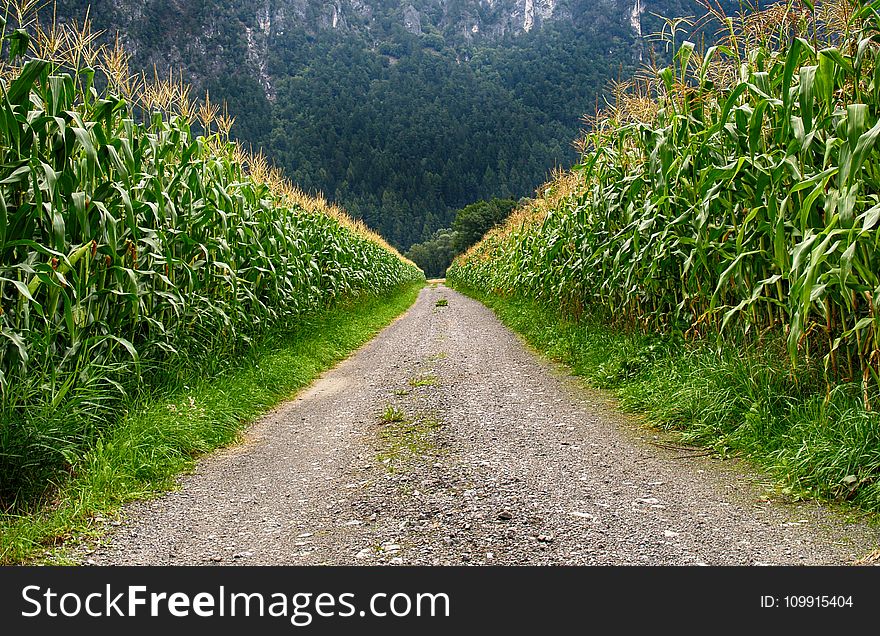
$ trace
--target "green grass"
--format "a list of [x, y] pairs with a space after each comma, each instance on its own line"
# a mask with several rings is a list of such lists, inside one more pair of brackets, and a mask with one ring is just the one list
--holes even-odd
[[435, 375], [421, 375], [423, 376], [418, 376], [408, 379], [409, 386], [415, 388], [420, 387], [431, 386], [435, 386], [439, 384], [439, 378]]
[[436, 301], [435, 306], [438, 307], [444, 307], [448, 306], [448, 299], [444, 298], [441, 298]]
[[437, 443], [436, 434], [442, 427], [442, 423], [431, 414], [419, 414], [413, 417], [407, 417], [402, 411], [394, 409], [401, 416], [391, 420], [381, 417], [382, 428], [379, 432], [380, 448], [375, 458], [390, 472], [398, 472], [406, 470], [406, 466], [415, 461], [429, 457], [437, 456], [445, 452]]
[[380, 422], [383, 424], [399, 423], [405, 421], [406, 417], [405, 412], [401, 409], [387, 403], [386, 406], [380, 417]]
[[17, 563], [56, 559], [56, 547], [69, 538], [85, 536], [99, 529], [93, 520], [97, 516], [112, 516], [126, 501], [148, 497], [174, 487], [176, 475], [191, 469], [199, 456], [235, 441], [250, 422], [312, 381], [321, 372], [335, 364], [370, 339], [414, 302], [422, 285], [413, 283], [383, 297], [365, 297], [304, 318], [295, 331], [275, 335], [254, 345], [246, 355], [215, 365], [223, 370], [210, 378], [194, 373], [188, 386], [182, 383], [127, 406], [118, 423], [72, 466], [70, 479], [61, 484], [51, 500], [25, 514], [0, 516], [0, 563]]
[[680, 338], [633, 334], [587, 320], [576, 322], [532, 300], [485, 295], [465, 289], [461, 290], [488, 305], [507, 325], [538, 350], [566, 364], [597, 387], [612, 391], [626, 411], [645, 413], [651, 425], [679, 432], [683, 441], [709, 447], [723, 455], [738, 455], [769, 471], [778, 481], [778, 493], [792, 499], [807, 498], [848, 502], [873, 513], [880, 512], [880, 413], [865, 411], [858, 385], [839, 385], [827, 393], [820, 369], [804, 367], [792, 375], [783, 341], [716, 345], [712, 342], [686, 342]]

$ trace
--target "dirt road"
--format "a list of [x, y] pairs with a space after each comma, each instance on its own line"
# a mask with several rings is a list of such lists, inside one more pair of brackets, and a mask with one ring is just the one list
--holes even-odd
[[203, 459], [194, 474], [183, 477], [179, 491], [125, 508], [122, 524], [81, 560], [99, 564], [647, 564], [828, 564], [852, 562], [878, 546], [878, 531], [845, 520], [816, 504], [785, 504], [767, 497], [762, 478], [740, 464], [656, 446], [655, 434], [616, 412], [610, 402], [527, 350], [484, 306], [441, 285], [424, 290], [411, 310], [348, 360], [327, 373], [308, 390], [259, 421], [241, 444]]

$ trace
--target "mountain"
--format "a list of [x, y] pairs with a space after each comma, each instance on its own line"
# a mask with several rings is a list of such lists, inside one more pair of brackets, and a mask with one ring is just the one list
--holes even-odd
[[110, 41], [116, 34], [131, 53], [133, 69], [162, 73], [179, 68], [198, 92], [209, 91], [213, 100], [225, 100], [237, 121], [233, 133], [243, 141], [260, 147], [305, 190], [322, 192], [404, 249], [450, 224], [455, 210], [475, 200], [529, 196], [555, 167], [568, 167], [577, 157], [571, 143], [579, 134], [581, 115], [594, 111], [609, 80], [630, 75], [647, 56], [646, 34], [660, 30], [662, 22], [654, 14], [693, 15], [701, 11], [694, 0], [270, 0], [58, 0], [54, 11], [59, 20], [81, 19], [89, 5], [92, 24]]

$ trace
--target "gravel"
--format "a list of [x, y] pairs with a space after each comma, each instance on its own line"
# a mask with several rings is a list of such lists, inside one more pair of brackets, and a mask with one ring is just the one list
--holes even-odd
[[[878, 547], [880, 533], [820, 505], [786, 503], [772, 494], [772, 482], [740, 462], [695, 455], [615, 409], [612, 401], [531, 352], [482, 305], [441, 285], [424, 289], [414, 307], [375, 339], [291, 401], [278, 408], [251, 427], [242, 443], [203, 458], [194, 473], [180, 478], [180, 488], [161, 497], [128, 505], [117, 528], [108, 525], [104, 541], [80, 549], [81, 562], [103, 565], [164, 564], [405, 564], [629, 564], [633, 565], [834, 564], [852, 563]], [[403, 421], [385, 421], [389, 405], [402, 412]], [[448, 306], [435, 306], [439, 298], [448, 298]]]

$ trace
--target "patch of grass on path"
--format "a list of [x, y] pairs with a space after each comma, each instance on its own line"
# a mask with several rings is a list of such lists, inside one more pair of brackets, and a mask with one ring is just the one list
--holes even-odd
[[102, 529], [93, 519], [113, 515], [126, 501], [152, 496], [173, 487], [177, 475], [192, 468], [198, 456], [236, 441], [246, 426], [268, 410], [290, 397], [321, 373], [359, 348], [413, 304], [422, 286], [418, 284], [399, 289], [387, 296], [362, 298], [315, 315], [305, 317], [294, 331], [274, 336], [254, 346], [246, 356], [227, 361], [220, 376], [205, 378], [193, 377], [188, 384], [131, 404], [115, 425], [73, 467], [70, 479], [60, 487], [53, 502], [29, 514], [0, 516], [0, 563], [18, 563], [52, 559], [53, 547], [70, 538], [86, 536]]
[[873, 513], [880, 512], [880, 414], [864, 410], [858, 385], [840, 385], [827, 395], [820, 368], [803, 368], [793, 374], [782, 342], [769, 341], [745, 343], [686, 342], [681, 338], [628, 333], [591, 320], [574, 321], [530, 299], [493, 296], [459, 289], [490, 307], [500, 320], [538, 350], [563, 363], [597, 387], [612, 390], [625, 410], [644, 413], [652, 425], [681, 432], [682, 441], [710, 447], [722, 455], [740, 455], [769, 471], [779, 480], [779, 494], [791, 499], [808, 498], [848, 502]]
[[383, 425], [379, 432], [380, 444], [381, 448], [377, 454], [377, 459], [388, 472], [398, 472], [405, 471], [408, 464], [414, 461], [423, 460], [427, 457], [435, 457], [443, 453], [438, 446], [435, 438], [436, 434], [442, 427], [441, 422], [435, 417], [429, 414], [420, 414], [410, 418], [399, 411], [402, 417], [391, 419], [382, 416], [379, 422]]
[[435, 375], [430, 374], [426, 375], [422, 375], [410, 378], [408, 382], [409, 386], [414, 388], [421, 387], [426, 387], [437, 386], [439, 383], [439, 378]]

